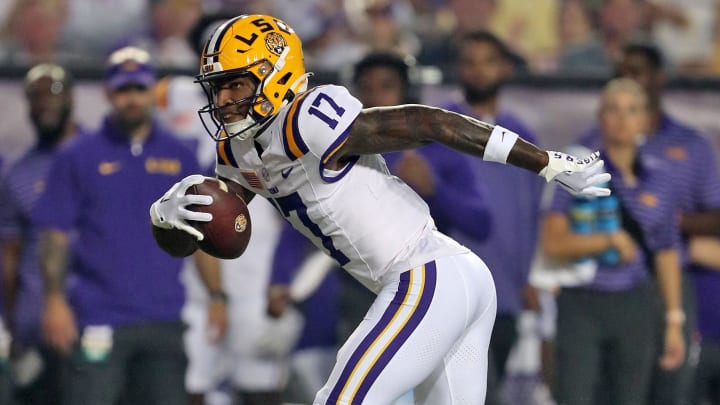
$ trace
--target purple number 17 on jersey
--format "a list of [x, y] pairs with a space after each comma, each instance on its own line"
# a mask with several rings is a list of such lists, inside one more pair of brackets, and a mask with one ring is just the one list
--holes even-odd
[[338, 117], [342, 117], [345, 113], [345, 109], [337, 104], [332, 98], [325, 93], [319, 92], [313, 101], [311, 106], [308, 110], [309, 114], [317, 117], [328, 125], [331, 129], [335, 129], [338, 123], [337, 120], [330, 117], [319, 109], [323, 101], [326, 101], [334, 111]]
[[320, 239], [323, 246], [328, 251], [329, 255], [337, 261], [341, 266], [346, 264], [350, 261], [348, 257], [335, 247], [331, 238], [323, 234], [319, 226], [313, 222], [307, 213], [307, 208], [297, 192], [284, 197], [272, 198], [275, 204], [281, 212], [283, 216], [287, 218], [294, 211], [304, 226], [316, 237]]

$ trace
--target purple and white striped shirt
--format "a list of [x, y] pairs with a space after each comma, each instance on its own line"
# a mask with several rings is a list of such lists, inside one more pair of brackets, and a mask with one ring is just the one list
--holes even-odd
[[[674, 188], [679, 208], [689, 212], [720, 207], [720, 177], [713, 145], [696, 130], [680, 122], [667, 114], [663, 114], [657, 132], [648, 138], [641, 148], [641, 153], [656, 157], [667, 161], [672, 167], [671, 175], [666, 180]], [[695, 282], [698, 313], [698, 327], [703, 337], [720, 340], [720, 313], [717, 309], [720, 295], [720, 277], [715, 271], [707, 270], [695, 265], [689, 266], [685, 263], [687, 255], [683, 250], [683, 260], [685, 269], [690, 268]], [[581, 137], [580, 142], [587, 146], [597, 145], [600, 141], [599, 130], [595, 127]]]

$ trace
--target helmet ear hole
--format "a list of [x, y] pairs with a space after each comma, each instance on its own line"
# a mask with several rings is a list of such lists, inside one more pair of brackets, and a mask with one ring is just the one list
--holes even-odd
[[292, 72], [288, 72], [280, 78], [277, 82], [277, 84], [282, 85], [283, 85], [287, 84], [292, 75]]
[[[292, 72], [289, 72], [285, 74], [276, 82], [278, 85], [286, 85], [292, 76]], [[277, 92], [273, 94], [275, 98], [277, 98], [281, 95]], [[284, 98], [291, 101], [292, 97], [288, 98], [288, 94], [286, 94]], [[288, 89], [288, 93], [291, 93], [290, 89], [289, 91]]]

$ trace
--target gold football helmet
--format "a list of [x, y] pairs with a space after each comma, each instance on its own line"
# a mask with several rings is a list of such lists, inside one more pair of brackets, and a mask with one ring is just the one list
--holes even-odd
[[[241, 15], [225, 22], [216, 28], [204, 46], [201, 57], [200, 74], [196, 76], [196, 81], [202, 85], [208, 97], [208, 104], [198, 111], [208, 133], [217, 141], [235, 137], [246, 139], [255, 134], [264, 122], [278, 112], [281, 107], [307, 88], [307, 79], [309, 75], [305, 71], [301, 40], [290, 26], [277, 18], [265, 15]], [[216, 105], [217, 88], [215, 84], [240, 75], [247, 75], [255, 81], [256, 91], [253, 96], [233, 101], [233, 105], [250, 105], [249, 112], [244, 119], [234, 122], [224, 122], [220, 109], [228, 107]], [[214, 124], [214, 130], [209, 126], [208, 121]]]

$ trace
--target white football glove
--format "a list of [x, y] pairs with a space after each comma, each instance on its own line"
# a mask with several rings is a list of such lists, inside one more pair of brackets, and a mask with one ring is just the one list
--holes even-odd
[[597, 151], [586, 157], [582, 158], [578, 158], [561, 152], [551, 151], [547, 151], [549, 158], [549, 164], [539, 172], [539, 175], [544, 177], [547, 182], [554, 181], [575, 196], [592, 197], [600, 197], [610, 195], [610, 190], [605, 187], [599, 187], [599, 185], [610, 182], [611, 174], [604, 172], [604, 161], [600, 159], [600, 155]]
[[197, 174], [186, 177], [179, 182], [173, 185], [163, 196], [152, 204], [150, 208], [150, 213], [152, 224], [160, 228], [167, 229], [179, 229], [192, 235], [199, 241], [204, 240], [204, 235], [192, 226], [187, 223], [188, 220], [195, 221], [208, 222], [212, 220], [212, 214], [187, 210], [187, 205], [210, 205], [213, 201], [212, 197], [207, 195], [196, 195], [194, 194], [186, 195], [187, 190], [192, 186], [203, 183], [208, 178]]

